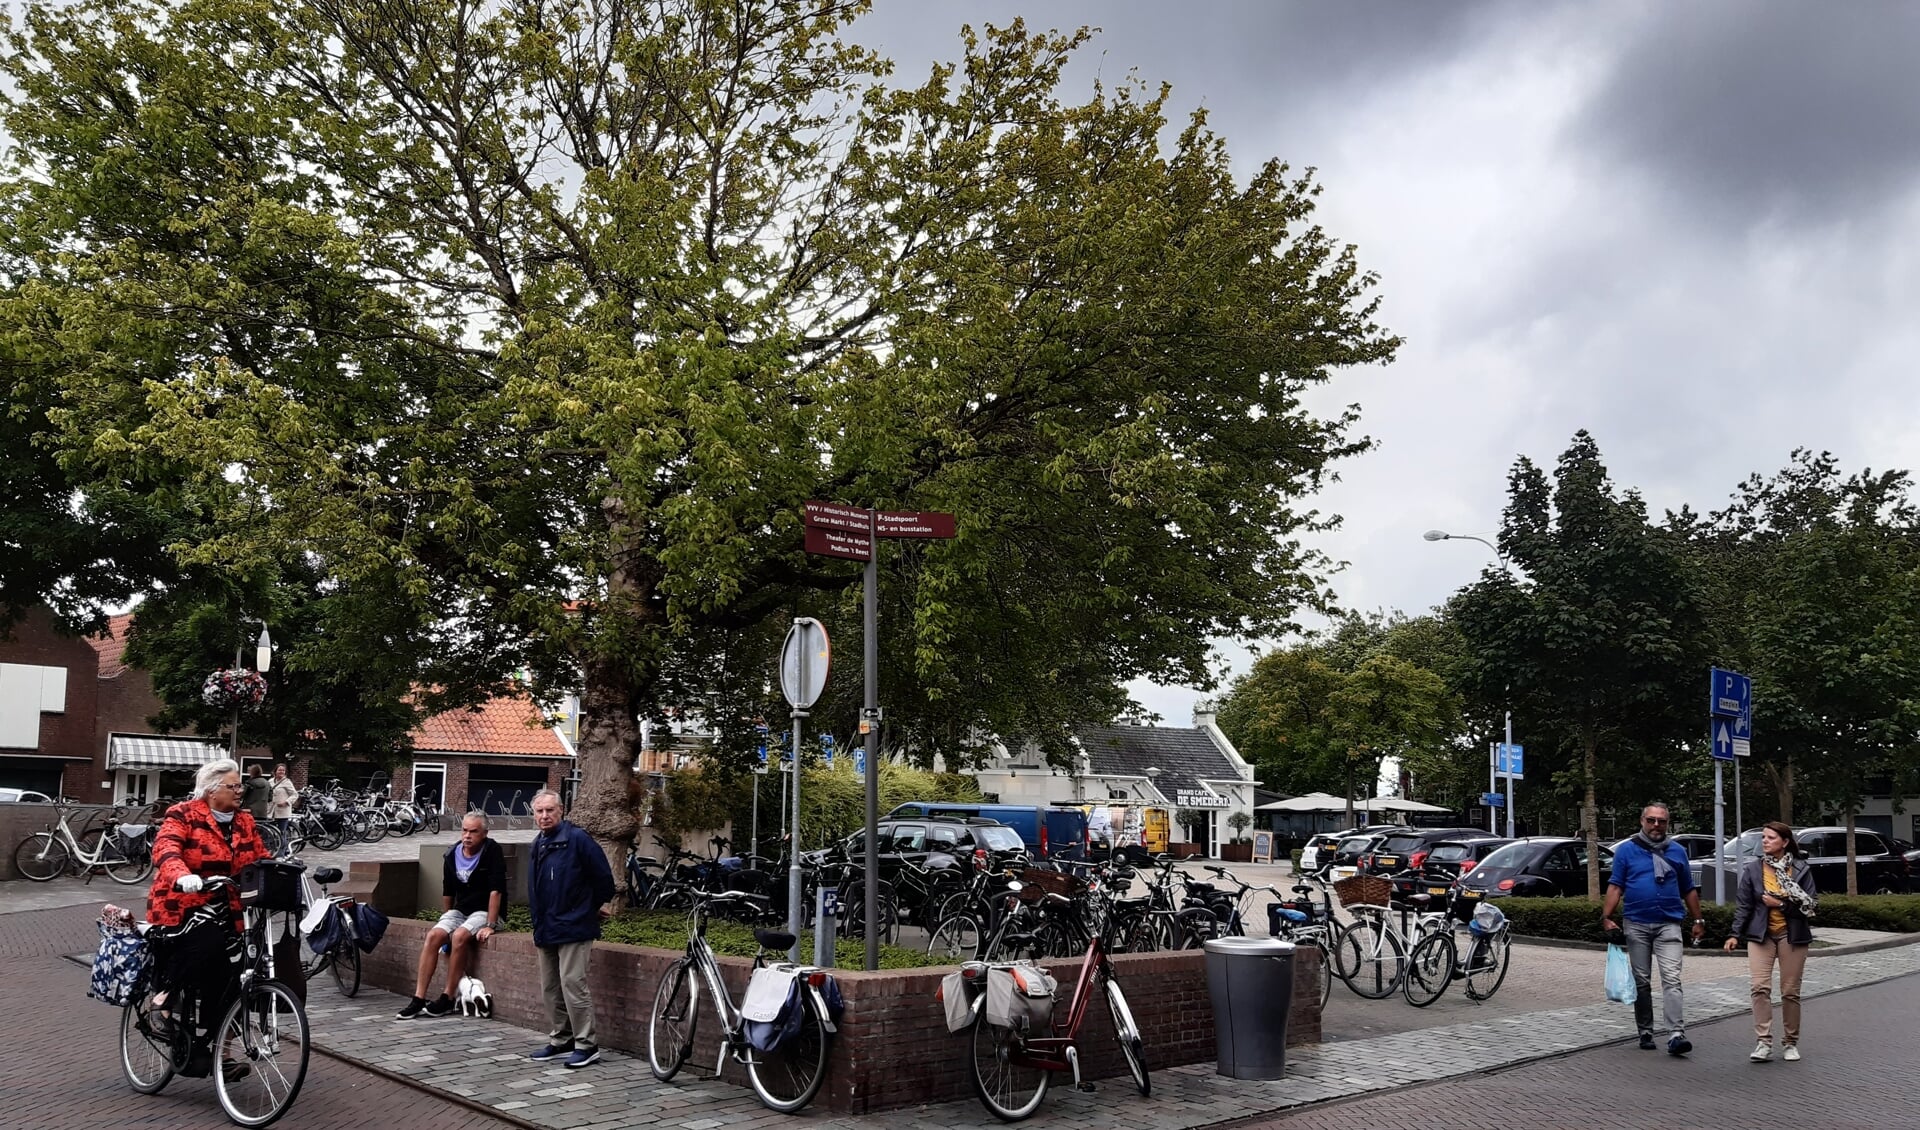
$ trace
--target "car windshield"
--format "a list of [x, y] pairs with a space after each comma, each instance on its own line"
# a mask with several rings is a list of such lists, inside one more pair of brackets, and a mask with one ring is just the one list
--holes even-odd
[[1501, 847], [1493, 852], [1476, 868], [1476, 872], [1490, 872], [1505, 869], [1520, 869], [1528, 863], [1537, 849], [1536, 845], [1524, 843], [1514, 843]]

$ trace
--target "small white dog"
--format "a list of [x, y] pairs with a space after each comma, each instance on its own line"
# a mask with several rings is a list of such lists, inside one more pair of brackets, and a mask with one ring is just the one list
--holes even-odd
[[491, 1017], [493, 1009], [492, 997], [486, 990], [484, 985], [477, 977], [463, 976], [458, 983], [456, 998], [456, 1010], [463, 1016]]

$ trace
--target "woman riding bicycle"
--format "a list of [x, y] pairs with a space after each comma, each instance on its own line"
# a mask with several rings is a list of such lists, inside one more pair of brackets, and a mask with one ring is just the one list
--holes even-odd
[[[203, 1017], [218, 1018], [234, 985], [231, 964], [238, 957], [243, 919], [238, 888], [230, 886], [210, 893], [202, 890], [206, 878], [237, 875], [243, 866], [270, 857], [251, 816], [241, 805], [242, 783], [239, 768], [230, 758], [204, 764], [197, 772], [192, 797], [167, 809], [152, 849], [156, 872], [148, 897], [149, 940], [157, 960], [156, 1020], [163, 1025], [173, 1021], [167, 1002], [183, 990], [201, 1000]], [[209, 902], [224, 898], [232, 914], [222, 916]]]

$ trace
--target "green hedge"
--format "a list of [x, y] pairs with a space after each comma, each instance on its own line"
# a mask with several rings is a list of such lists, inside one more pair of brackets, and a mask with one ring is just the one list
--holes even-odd
[[[685, 948], [687, 919], [685, 911], [623, 911], [603, 925], [603, 941], [675, 950]], [[752, 958], [759, 948], [751, 927], [719, 920], [709, 920], [705, 937], [717, 955]], [[880, 948], [880, 967], [890, 969], [926, 967], [941, 964], [940, 960], [916, 949], [883, 944]], [[861, 968], [864, 961], [864, 942], [845, 938], [836, 941], [836, 965], [841, 968]], [[504, 922], [507, 931], [532, 932], [530, 909], [523, 904], [508, 907]], [[803, 931], [800, 941], [803, 960], [812, 960], [812, 933]], [[415, 917], [433, 923], [441, 916], [438, 912], [422, 911]]]
[[[1600, 927], [1599, 906], [1584, 899], [1504, 898], [1496, 900], [1517, 935], [1601, 943], [1607, 939]], [[1814, 924], [1816, 937], [1821, 928], [1872, 930], [1899, 933], [1920, 932], [1920, 895], [1860, 896], [1822, 895]], [[1702, 912], [1707, 921], [1702, 944], [1722, 945], [1731, 928], [1733, 906], [1702, 902]]]

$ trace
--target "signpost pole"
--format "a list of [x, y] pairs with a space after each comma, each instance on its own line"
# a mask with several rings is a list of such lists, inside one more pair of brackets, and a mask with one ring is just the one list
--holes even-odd
[[[760, 776], [757, 772], [753, 774], [753, 802], [749, 852], [757, 854], [758, 842], [758, 819], [760, 780]], [[749, 859], [749, 866], [753, 869], [757, 869], [757, 859]]]
[[1716, 757], [1714, 764], [1715, 812], [1715, 841], [1719, 846], [1717, 864], [1715, 871], [1714, 897], [1717, 904], [1725, 904], [1725, 893], [1725, 808], [1723, 788], [1723, 762]]
[[[802, 897], [803, 880], [800, 860], [801, 840], [801, 725], [808, 712], [795, 706], [791, 716], [792, 762], [792, 819], [788, 826], [791, 833], [788, 843], [789, 867], [788, 879], [789, 929], [795, 940], [789, 952], [790, 961], [797, 963], [801, 961], [799, 939], [802, 922]], [[803, 687], [809, 685], [810, 650], [804, 647], [800, 651], [800, 682]]]
[[[1496, 793], [1498, 789], [1497, 771], [1498, 767], [1498, 745], [1490, 742], [1489, 757], [1489, 794]], [[1496, 807], [1492, 805], [1488, 805], [1489, 834], [1498, 835], [1499, 827], [1499, 814]]]
[[878, 753], [879, 727], [874, 717], [879, 705], [877, 699], [877, 576], [878, 539], [870, 512], [869, 519], [870, 555], [865, 565], [863, 589], [863, 640], [864, 688], [861, 726], [867, 771], [865, 777], [864, 901], [864, 968], [870, 971], [879, 969], [878, 938], [878, 871], [879, 867], [877, 837], [878, 807]]
[[1506, 797], [1506, 838], [1513, 839], [1516, 835], [1516, 827], [1514, 807], [1514, 790], [1515, 768], [1512, 763], [1512, 734], [1511, 711], [1505, 713], [1505, 743], [1508, 749], [1509, 762], [1508, 767]]

